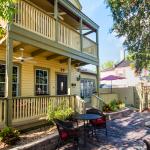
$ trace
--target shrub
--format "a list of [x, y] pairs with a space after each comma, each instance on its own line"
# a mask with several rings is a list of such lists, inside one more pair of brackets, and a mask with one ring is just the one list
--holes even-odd
[[107, 112], [116, 111], [119, 109], [121, 109], [125, 107], [125, 104], [122, 102], [124, 101], [118, 100], [119, 101], [113, 100], [108, 104], [105, 104], [103, 107], [103, 111]]
[[71, 117], [73, 113], [74, 112], [72, 108], [66, 106], [66, 104], [64, 100], [60, 105], [56, 105], [54, 108], [51, 102], [49, 105], [48, 111], [47, 116], [47, 117], [50, 122], [53, 122], [53, 119], [57, 118], [55, 119], [65, 120]]
[[112, 111], [116, 111], [118, 109], [117, 102], [116, 100], [112, 100], [109, 105], [110, 105], [110, 107]]
[[103, 107], [103, 111], [106, 112], [110, 112], [111, 110], [111, 108], [109, 104], [105, 104]]
[[19, 141], [20, 137], [19, 138], [20, 132], [19, 134], [18, 130], [13, 129], [9, 127], [5, 127], [0, 133], [0, 140], [5, 143], [9, 145], [13, 145], [16, 144], [17, 141]]

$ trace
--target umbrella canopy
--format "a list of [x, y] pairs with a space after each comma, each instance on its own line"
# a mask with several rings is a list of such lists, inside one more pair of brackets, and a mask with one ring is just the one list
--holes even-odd
[[126, 78], [124, 77], [112, 75], [109, 75], [103, 78], [100, 79], [103, 80], [111, 81], [111, 94], [112, 92], [112, 81], [115, 80], [121, 80]]
[[118, 76], [112, 75], [108, 75], [110, 76], [107, 76], [103, 78], [100, 79], [103, 80], [108, 80], [106, 81], [118, 80], [125, 79], [125, 77]]

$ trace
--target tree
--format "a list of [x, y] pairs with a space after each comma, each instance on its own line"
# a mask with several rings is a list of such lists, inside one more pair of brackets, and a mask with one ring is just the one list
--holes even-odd
[[113, 62], [115, 61], [108, 61], [104, 63], [103, 63], [101, 67], [102, 71], [103, 69], [112, 68], [113, 67], [115, 63]]
[[128, 50], [129, 55], [131, 60], [133, 60], [135, 65], [136, 71], [136, 72], [140, 72], [144, 68], [148, 68], [150, 64], [150, 9], [150, 0], [106, 0], [107, 6], [110, 8], [112, 15], [114, 23], [113, 22], [112, 32], [116, 32], [118, 37], [124, 37], [125, 39], [123, 44], [126, 50]]
[[[7, 22], [12, 22], [12, 19], [15, 12], [15, 8], [13, 4], [18, 0], [0, 0], [0, 21], [1, 21], [2, 20], [6, 21]], [[0, 22], [0, 36], [1, 37], [5, 34], [6, 30], [6, 27]]]

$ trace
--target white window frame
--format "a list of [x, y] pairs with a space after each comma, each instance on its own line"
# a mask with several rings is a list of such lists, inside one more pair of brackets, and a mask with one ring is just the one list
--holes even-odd
[[[20, 79], [19, 73], [20, 69], [19, 71], [19, 66], [15, 65], [12, 66], [17, 68], [17, 74], [14, 74], [17, 75], [17, 82], [16, 83], [12, 81], [12, 87], [13, 89], [13, 84], [16, 84], [16, 89], [15, 93], [16, 91], [16, 96], [19, 96], [19, 81], [20, 83], [19, 79]], [[2, 63], [0, 63], [0, 65], [1, 65], [5, 66], [5, 69], [4, 76], [6, 76], [6, 64]], [[0, 82], [1, 85], [1, 83], [4, 84], [5, 87], [6, 83], [6, 79], [4, 82]], [[12, 73], [12, 80], [13, 78], [13, 74], [14, 76], [13, 71]], [[4, 97], [5, 95], [5, 88], [4, 90]], [[13, 92], [14, 92], [12, 89], [12, 94], [13, 96]], [[0, 72], [0, 74], [1, 74], [1, 73]]]
[[[36, 68], [35, 71], [35, 95], [37, 96], [44, 95], [48, 95], [49, 93], [49, 70], [48, 69]], [[47, 84], [43, 83], [38, 84], [40, 83], [37, 84], [36, 80], [37, 78], [36, 74], [37, 76], [36, 71], [40, 70], [39, 71], [47, 72]], [[40, 93], [42, 94], [39, 93], [39, 95], [36, 88], [38, 86], [36, 85], [41, 86], [47, 86], [47, 91], [44, 91], [44, 94]], [[46, 93], [45, 94], [45, 92], [46, 92]]]

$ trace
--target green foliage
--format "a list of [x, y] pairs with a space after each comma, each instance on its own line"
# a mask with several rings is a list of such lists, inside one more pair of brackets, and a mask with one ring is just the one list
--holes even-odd
[[124, 101], [118, 100], [119, 101], [113, 100], [108, 104], [105, 104], [103, 107], [103, 111], [106, 112], [111, 112], [116, 111], [125, 107], [125, 104], [122, 102]]
[[108, 104], [104, 104], [103, 109], [104, 112], [110, 112], [111, 110], [110, 105]]
[[117, 101], [116, 100], [112, 100], [109, 105], [112, 111], [117, 111], [118, 110]]
[[[15, 12], [14, 2], [15, 4], [17, 0], [0, 0], [0, 20], [3, 20], [7, 22], [12, 22], [13, 16]], [[0, 24], [0, 37], [1, 37], [5, 34], [6, 30], [7, 29], [4, 29]]]
[[138, 73], [140, 73], [143, 68], [145, 68], [149, 67], [150, 63], [150, 54], [149, 56], [150, 50], [150, 14], [149, 10], [150, 6], [150, 1], [148, 0], [106, 0], [107, 6], [110, 8], [112, 15], [114, 23], [112, 28], [112, 32], [116, 32], [118, 37], [122, 37], [125, 38], [124, 43], [125, 48], [127, 49], [131, 60], [133, 60], [135, 65], [136, 71]]
[[113, 62], [115, 61], [109, 61], [105, 62], [103, 65], [102, 63], [101, 69], [103, 70], [108, 68], [112, 68], [115, 63]]
[[20, 133], [16, 130], [13, 129], [9, 127], [7, 127], [3, 129], [0, 133], [0, 140], [5, 143], [11, 145], [17, 144], [16, 143], [20, 138], [19, 137]]
[[67, 119], [72, 116], [72, 115], [74, 111], [73, 112], [72, 108], [66, 106], [66, 101], [64, 101], [66, 100], [62, 101], [62, 103], [58, 105], [55, 105], [54, 108], [52, 103], [49, 104], [49, 106], [47, 116], [48, 120], [51, 122], [53, 122], [53, 119], [58, 119], [63, 120]]

